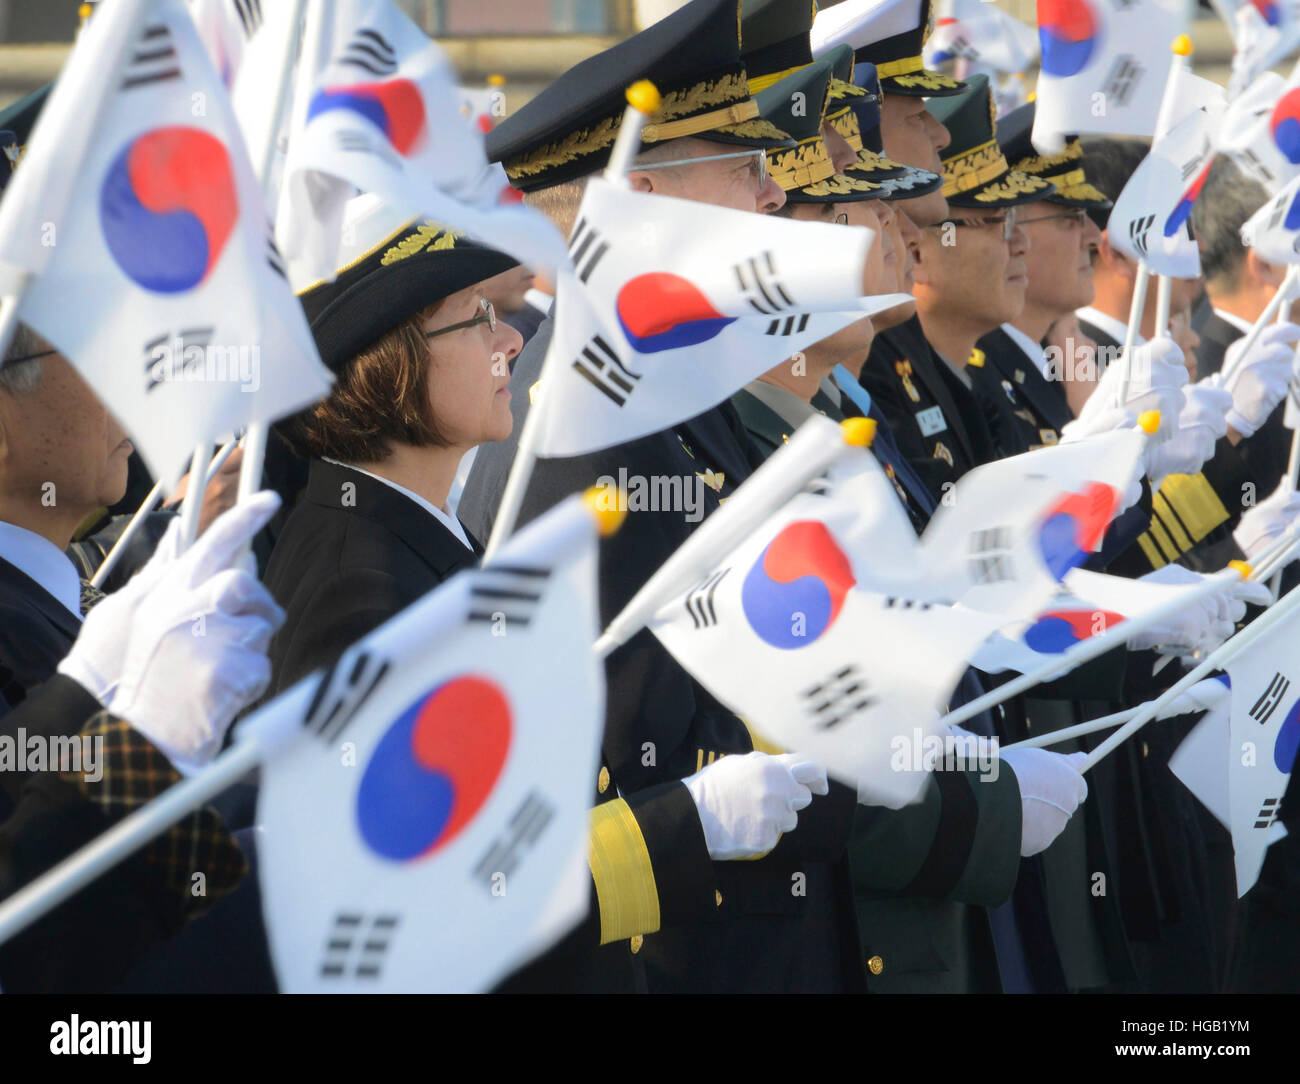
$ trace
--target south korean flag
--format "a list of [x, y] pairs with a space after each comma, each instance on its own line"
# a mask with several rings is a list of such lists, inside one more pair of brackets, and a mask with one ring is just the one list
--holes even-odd
[[912, 300], [909, 294], [863, 297], [864, 268], [880, 254], [877, 236], [867, 229], [783, 219], [620, 189], [598, 177], [589, 181], [568, 248], [574, 270], [559, 274], [554, 332], [536, 402], [541, 430], [538, 455], [580, 455], [661, 430], [714, 406], [766, 370], [858, 319]]
[[264, 765], [259, 801], [261, 889], [273, 960], [283, 992], [471, 992], [484, 990], [557, 940], [586, 914], [590, 889], [586, 849], [590, 784], [597, 770], [604, 701], [602, 670], [589, 648], [598, 630], [595, 594], [596, 532], [591, 512], [574, 496], [512, 537], [488, 566], [462, 572], [356, 644], [326, 674], [307, 677], [243, 724], [265, 743], [285, 743]]

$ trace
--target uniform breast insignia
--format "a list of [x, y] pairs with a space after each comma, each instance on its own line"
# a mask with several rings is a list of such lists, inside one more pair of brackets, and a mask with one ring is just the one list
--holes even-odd
[[885, 473], [894, 486], [905, 506], [910, 505], [910, 501], [907, 492], [897, 479], [894, 469], [891, 464], [885, 463]]
[[915, 417], [922, 436], [928, 437], [947, 429], [946, 419], [940, 406], [935, 405], [915, 413]]
[[910, 361], [902, 358], [894, 363], [895, 370], [909, 398], [914, 402], [921, 402], [921, 397], [912, 379], [912, 367]]
[[1039, 433], [1040, 440], [1043, 444], [1049, 446], [1059, 444], [1059, 435], [1056, 430], [1049, 428], [1040, 428]]
[[1025, 379], [1025, 372], [1020, 369], [1016, 369], [1014, 373], [1014, 379], [1016, 384], [1023, 384]]
[[1014, 405], [1017, 401], [1013, 386], [1010, 381], [1003, 379], [1001, 381], [1001, 385], [1007, 397]]
[[695, 458], [693, 450], [687, 443], [680, 433], [675, 433], [683, 450], [687, 455], [689, 457], [693, 459]]
[[696, 477], [700, 479], [711, 489], [716, 493], [720, 493], [725, 485], [725, 473], [707, 469], [702, 472], [696, 472]]
[[933, 451], [933, 457], [944, 461], [951, 467], [954, 463], [953, 457], [951, 451], [941, 442], [937, 442]]
[[1037, 427], [1037, 420], [1033, 413], [1027, 409], [1021, 408], [1014, 411], [1016, 417], [1032, 426]]

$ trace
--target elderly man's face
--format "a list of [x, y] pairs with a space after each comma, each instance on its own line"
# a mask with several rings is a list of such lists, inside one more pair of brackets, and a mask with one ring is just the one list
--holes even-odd
[[[925, 107], [923, 99], [894, 94], [885, 95], [881, 108], [881, 135], [885, 154], [898, 162], [942, 174], [940, 152], [952, 141], [948, 131]], [[902, 208], [918, 226], [937, 224], [948, 215], [947, 201], [940, 190], [928, 195], [900, 202]]]
[[1093, 254], [1100, 241], [1100, 231], [1085, 211], [1045, 201], [1040, 201], [1020, 211], [1018, 222], [1030, 241], [1026, 262], [1029, 280], [1026, 293], [1027, 302], [1057, 317], [1090, 304], [1094, 297]]
[[[671, 140], [663, 146], [671, 148], [671, 161], [713, 158], [713, 160], [689, 161], [663, 168], [630, 169], [629, 182], [635, 189], [748, 212], [771, 213], [785, 204], [785, 194], [770, 176], [760, 185], [759, 178], [762, 167], [754, 154], [746, 154], [746, 148], [693, 137]], [[743, 155], [719, 159], [712, 156], [733, 154]], [[648, 164], [655, 168], [658, 162], [652, 161]]]
[[952, 319], [988, 331], [1019, 316], [1023, 309], [1027, 280], [1025, 256], [1030, 246], [1024, 230], [1017, 225], [1011, 230], [1010, 239], [1003, 239], [1008, 210], [983, 210], [954, 207], [954, 222], [959, 211], [962, 221], [973, 224], [924, 228], [916, 252], [915, 279], [918, 302], [925, 301], [924, 310], [938, 314], [939, 319]]
[[34, 388], [25, 392], [12, 392], [0, 386], [0, 493], [4, 498], [25, 503], [37, 501], [64, 511], [81, 513], [79, 518], [121, 499], [127, 487], [127, 461], [133, 448], [122, 428], [63, 356], [55, 354], [41, 358], [42, 373]]

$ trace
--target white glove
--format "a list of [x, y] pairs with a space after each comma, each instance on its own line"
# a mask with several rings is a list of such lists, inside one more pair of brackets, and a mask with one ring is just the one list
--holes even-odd
[[[1244, 618], [1248, 601], [1264, 606], [1272, 599], [1266, 586], [1255, 581], [1238, 581], [1225, 584], [1213, 594], [1192, 601], [1157, 624], [1149, 625], [1129, 638], [1128, 645], [1131, 650], [1154, 648], [1164, 654], [1185, 655], [1214, 649], [1234, 633], [1236, 624]], [[1204, 581], [1204, 576], [1178, 565], [1167, 566], [1138, 578], [1143, 582], [1176, 586], [1198, 584]]]
[[1234, 539], [1245, 555], [1248, 562], [1254, 562], [1271, 547], [1292, 524], [1300, 513], [1300, 494], [1289, 489], [1288, 480], [1284, 479], [1278, 489], [1266, 499], [1244, 513], [1233, 533]]
[[278, 495], [265, 491], [221, 516], [187, 553], [176, 556], [176, 540], [170, 532], [151, 561], [127, 587], [103, 600], [89, 615], [70, 654], [61, 662], [58, 670], [84, 685], [114, 714], [127, 720], [183, 771], [192, 771], [216, 753], [235, 714], [258, 697], [271, 679], [266, 652], [272, 634], [283, 623], [283, 613], [254, 575], [234, 569], [246, 545], [280, 505]]
[[1009, 749], [1001, 753], [1000, 759], [1011, 768], [1019, 785], [1022, 804], [1022, 830], [1021, 857], [1028, 857], [1045, 850], [1063, 831], [1071, 815], [1088, 794], [1088, 785], [1079, 768], [1088, 755], [1081, 752], [1062, 754], [1038, 748]]
[[1243, 351], [1244, 338], [1229, 346], [1224, 358], [1223, 371], [1232, 373], [1225, 381], [1221, 373], [1214, 374], [1204, 381], [1231, 393], [1232, 406], [1227, 415], [1227, 423], [1246, 439], [1255, 434], [1286, 395], [1291, 375], [1296, 342], [1300, 339], [1300, 324], [1282, 323], [1269, 326], [1264, 330], [1240, 365], [1234, 364]]
[[1226, 415], [1232, 405], [1232, 398], [1228, 393], [1206, 383], [1188, 385], [1182, 390], [1183, 402], [1177, 421], [1177, 427], [1167, 442], [1149, 442], [1144, 457], [1148, 476], [1155, 482], [1171, 474], [1195, 474], [1213, 454], [1216, 442], [1227, 433], [1228, 425]]
[[798, 812], [811, 804], [813, 794], [828, 794], [826, 769], [798, 754], [771, 755], [754, 752], [743, 755], [727, 755], [683, 780], [698, 809], [710, 858], [718, 861], [757, 857], [774, 849], [782, 833], [796, 829]]
[[1157, 714], [1156, 719], [1165, 719], [1194, 712], [1209, 710], [1230, 696], [1230, 690], [1227, 684], [1215, 678], [1209, 678], [1195, 683], [1172, 701], [1161, 711]]
[[1123, 367], [1119, 359], [1109, 364], [1080, 412], [1079, 421], [1090, 421], [1096, 414], [1121, 407], [1137, 415], [1150, 410], [1159, 410], [1161, 414], [1161, 431], [1172, 431], [1173, 422], [1181, 410], [1181, 388], [1189, 381], [1181, 349], [1169, 338], [1156, 338], [1136, 349], [1132, 356], [1131, 375], [1127, 397], [1123, 403], [1119, 403], [1119, 386]]

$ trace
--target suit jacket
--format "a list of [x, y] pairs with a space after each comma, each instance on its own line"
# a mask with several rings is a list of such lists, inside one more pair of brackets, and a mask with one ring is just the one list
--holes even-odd
[[310, 672], [333, 663], [352, 644], [457, 572], [476, 563], [480, 549], [470, 550], [424, 508], [397, 490], [356, 470], [314, 459], [310, 466], [306, 489], [277, 542], [266, 571], [265, 584], [286, 612], [285, 624], [272, 641], [270, 653], [273, 669], [271, 696], [287, 688]]
[[60, 660], [68, 653], [80, 630], [81, 622], [39, 584], [6, 560], [0, 559], [0, 717], [23, 701], [28, 690], [50, 679], [54, 674]]

